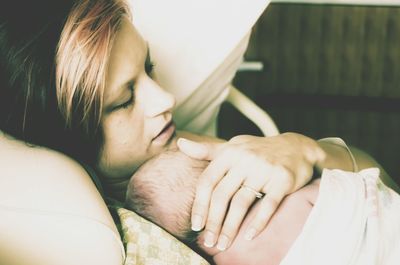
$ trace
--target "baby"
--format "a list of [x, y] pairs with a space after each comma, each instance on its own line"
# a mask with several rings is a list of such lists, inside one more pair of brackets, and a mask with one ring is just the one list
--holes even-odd
[[202, 234], [191, 231], [190, 216], [197, 179], [206, 166], [208, 162], [194, 160], [177, 151], [168, 151], [157, 156], [146, 163], [134, 174], [129, 183], [126, 199], [127, 207], [162, 227], [218, 264], [394, 264], [400, 257], [400, 219], [400, 197], [378, 180], [379, 170], [374, 168], [355, 173], [346, 172], [338, 170], [325, 170], [321, 179], [316, 180], [284, 199], [266, 227], [257, 237], [250, 241], [244, 239], [244, 233], [261, 200], [258, 200], [250, 210], [241, 226], [238, 235], [227, 250], [221, 251], [214, 247], [210, 248], [204, 246]]

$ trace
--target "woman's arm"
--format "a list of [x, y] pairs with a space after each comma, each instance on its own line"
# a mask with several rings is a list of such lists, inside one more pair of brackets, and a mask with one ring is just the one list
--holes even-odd
[[114, 223], [104, 202], [87, 173], [80, 165], [71, 159], [59, 153], [43, 148], [33, 147], [5, 136], [0, 133], [0, 259], [2, 264], [38, 264], [45, 265], [60, 264], [64, 265], [85, 264], [91, 264], [118, 265], [122, 264], [124, 255], [121, 240]]
[[328, 138], [317, 141], [317, 142], [320, 147], [326, 154], [325, 158], [317, 163], [316, 162], [315, 168], [317, 171], [318, 176], [322, 171], [325, 168], [333, 169], [334, 168], [340, 169], [348, 171], [357, 171], [357, 166], [353, 160], [352, 156], [349, 149], [346, 145], [341, 139], [337, 138]]
[[354, 147], [350, 147], [350, 149], [354, 155], [355, 158], [357, 163], [360, 170], [365, 168], [374, 167], [378, 167], [380, 170], [380, 177], [384, 184], [396, 191], [396, 192], [400, 194], [400, 189], [397, 183], [392, 179], [378, 162], [368, 154], [361, 150]]
[[361, 170], [366, 168], [375, 167], [379, 168], [381, 173], [380, 177], [386, 185], [394, 190], [399, 193], [400, 189], [398, 185], [387, 173], [382, 167], [375, 159], [365, 152], [355, 147], [351, 147], [347, 148], [344, 142], [338, 144], [333, 141], [320, 140], [318, 143], [320, 147], [324, 150], [327, 155], [325, 159], [316, 164], [316, 168], [320, 174], [323, 168], [331, 168], [329, 169], [338, 168], [343, 170], [352, 171], [356, 171]]

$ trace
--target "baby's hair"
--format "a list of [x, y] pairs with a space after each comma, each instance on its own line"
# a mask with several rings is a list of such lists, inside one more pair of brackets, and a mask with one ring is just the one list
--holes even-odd
[[99, 126], [101, 118], [101, 113], [107, 68], [113, 41], [121, 23], [123, 17], [130, 17], [129, 8], [123, 0], [83, 0], [77, 2], [70, 12], [62, 32], [56, 55], [56, 81], [58, 106], [66, 122], [67, 127], [72, 127], [77, 123], [87, 133], [93, 133]]
[[191, 159], [179, 151], [168, 151], [158, 155], [147, 162], [138, 169], [129, 182], [126, 199], [126, 207], [134, 211], [143, 217], [159, 225], [181, 240], [189, 244], [194, 243], [198, 237], [198, 233], [191, 230], [191, 210], [195, 194], [195, 189], [198, 177], [203, 171], [208, 164], [208, 162]]

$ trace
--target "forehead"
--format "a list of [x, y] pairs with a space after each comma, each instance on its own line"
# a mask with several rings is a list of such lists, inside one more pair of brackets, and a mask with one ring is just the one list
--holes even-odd
[[105, 101], [105, 105], [111, 102], [116, 95], [121, 92], [121, 86], [135, 78], [139, 73], [142, 70], [147, 52], [147, 47], [145, 42], [131, 23], [127, 18], [123, 18], [119, 29], [115, 37], [110, 54], [106, 78], [106, 88], [104, 92]]

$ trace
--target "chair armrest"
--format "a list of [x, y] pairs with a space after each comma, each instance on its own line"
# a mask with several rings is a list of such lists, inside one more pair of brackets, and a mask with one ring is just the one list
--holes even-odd
[[261, 131], [265, 136], [271, 136], [278, 135], [279, 131], [276, 125], [271, 117], [262, 109], [258, 106], [249, 98], [232, 85], [230, 85], [229, 90], [229, 94], [226, 100], [228, 102], [234, 106], [237, 109], [246, 117], [254, 123]]

